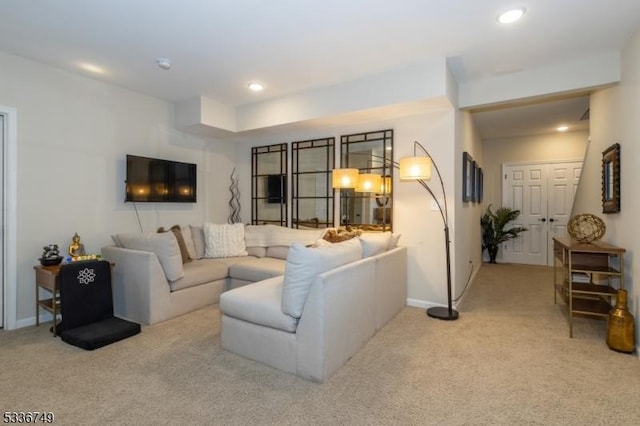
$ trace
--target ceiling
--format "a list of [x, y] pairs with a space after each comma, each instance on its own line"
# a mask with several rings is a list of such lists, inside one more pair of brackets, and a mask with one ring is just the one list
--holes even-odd
[[[640, 1], [620, 0], [524, 0], [515, 3], [526, 7], [527, 13], [520, 22], [506, 26], [497, 24], [496, 15], [514, 5], [511, 0], [400, 0], [393, 2], [386, 0], [240, 0], [232, 1], [210, 0], [37, 0], [3, 0], [0, 4], [0, 50], [18, 55], [173, 102], [204, 96], [230, 106], [237, 106], [323, 87], [402, 67], [433, 57], [445, 57], [457, 81], [464, 82], [552, 65], [590, 55], [620, 50], [633, 31], [640, 27]], [[494, 124], [507, 112], [481, 112], [491, 125], [479, 123], [482, 132], [507, 126]], [[565, 99], [554, 107], [559, 109], [575, 107], [574, 115], [585, 106], [578, 101]], [[246, 85], [251, 81], [261, 81], [266, 87], [261, 93], [249, 92]], [[172, 63], [171, 70], [161, 70], [156, 63], [156, 58], [168, 58]], [[99, 67], [102, 72], [92, 72], [82, 68], [83, 63]], [[536, 116], [542, 116], [543, 106], [536, 104]], [[508, 112], [516, 116], [526, 109]], [[531, 115], [525, 122], [534, 123]]]

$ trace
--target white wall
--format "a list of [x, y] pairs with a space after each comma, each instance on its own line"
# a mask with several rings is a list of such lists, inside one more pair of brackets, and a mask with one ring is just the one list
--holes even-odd
[[[455, 212], [454, 197], [457, 197], [455, 187], [455, 113], [452, 107], [433, 110], [428, 113], [388, 120], [335, 127], [328, 126], [321, 131], [285, 131], [281, 134], [276, 134], [272, 131], [269, 136], [257, 136], [249, 142], [242, 142], [237, 145], [236, 157], [238, 161], [243, 222], [250, 222], [251, 218], [250, 204], [251, 196], [250, 191], [251, 147], [279, 143], [335, 136], [338, 146], [341, 135], [362, 132], [390, 129], [394, 129], [394, 160], [413, 155], [413, 141], [419, 141], [430, 151], [441, 170], [447, 193], [451, 220], [453, 224]], [[411, 304], [424, 307], [436, 305], [446, 305], [446, 269], [443, 225], [439, 212], [431, 210], [431, 196], [416, 182], [399, 182], [396, 173], [393, 185], [394, 219], [394, 231], [402, 234], [400, 244], [407, 246], [409, 251], [408, 280], [408, 297]], [[431, 182], [436, 193], [439, 191], [439, 184], [434, 174]], [[455, 258], [452, 266], [454, 283], [456, 283]], [[452, 224], [452, 241], [457, 230]], [[452, 256], [456, 249], [455, 241], [451, 246]]]
[[[634, 278], [640, 272], [640, 233], [637, 220], [640, 215], [640, 199], [637, 195], [640, 176], [640, 121], [637, 116], [640, 109], [640, 29], [630, 38], [622, 52], [622, 79], [618, 86], [596, 92], [591, 96], [591, 141], [586, 155], [585, 164], [577, 194], [575, 212], [596, 214], [605, 221], [607, 228], [603, 241], [626, 248], [625, 261], [625, 286], [629, 293], [630, 308], [636, 319], [636, 325], [640, 312], [640, 286], [636, 285]], [[602, 152], [613, 143], [621, 143], [621, 213], [603, 215], [601, 203], [601, 168]], [[640, 327], [636, 326], [636, 343], [640, 342]]]
[[493, 209], [502, 206], [502, 164], [509, 162], [527, 162], [565, 160], [580, 160], [584, 158], [589, 138], [589, 131], [572, 132], [499, 139], [488, 139], [483, 141], [484, 161], [484, 205], [487, 206], [491, 204]]
[[457, 228], [455, 243], [456, 248], [455, 259], [457, 281], [456, 296], [460, 295], [468, 281], [472, 280], [482, 264], [482, 255], [480, 225], [480, 219], [485, 203], [463, 202], [462, 197], [463, 174], [462, 159], [463, 152], [468, 152], [484, 171], [486, 166], [484, 158], [482, 141], [473, 123], [470, 112], [465, 111], [459, 111], [457, 121], [457, 147], [455, 157], [455, 174], [457, 193], [455, 197], [455, 207], [456, 217], [455, 221]]
[[78, 232], [88, 252], [99, 253], [101, 247], [110, 243], [110, 235], [117, 232], [135, 232], [139, 229], [133, 204], [124, 202], [125, 154], [129, 153], [195, 163], [198, 167], [198, 202], [194, 204], [137, 204], [144, 231], [153, 231], [159, 226], [170, 226], [176, 223], [201, 223], [205, 220], [225, 222], [228, 215], [229, 179], [234, 160], [234, 149], [232, 145], [213, 142], [174, 130], [174, 107], [163, 101], [43, 65], [12, 55], [0, 53], [0, 104], [17, 108], [18, 160], [18, 303], [17, 312], [18, 326], [27, 325], [34, 320], [34, 266], [45, 244], [57, 243], [65, 253], [74, 232]]

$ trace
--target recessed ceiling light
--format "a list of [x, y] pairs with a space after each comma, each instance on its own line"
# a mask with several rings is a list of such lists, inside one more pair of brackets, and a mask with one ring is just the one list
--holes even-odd
[[252, 91], [257, 92], [263, 91], [264, 87], [261, 83], [256, 82], [252, 82], [248, 84], [248, 88]]
[[92, 64], [86, 63], [81, 63], [80, 62], [79, 67], [86, 71], [97, 74], [104, 74], [105, 70], [102, 68], [98, 66]]
[[500, 14], [497, 18], [498, 22], [502, 24], [507, 24], [512, 23], [522, 18], [525, 13], [525, 8], [514, 8]]
[[561, 125], [557, 127], [557, 131], [562, 132], [566, 132], [569, 128], [569, 126], [567, 125]]

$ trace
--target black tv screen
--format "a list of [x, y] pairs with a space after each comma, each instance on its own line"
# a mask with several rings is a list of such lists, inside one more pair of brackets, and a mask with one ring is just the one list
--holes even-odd
[[195, 203], [197, 199], [196, 183], [197, 179], [197, 164], [186, 163], [131, 155], [126, 155], [126, 202], [176, 202]]
[[285, 204], [286, 202], [286, 175], [267, 175], [267, 203], [280, 204], [280, 203]]

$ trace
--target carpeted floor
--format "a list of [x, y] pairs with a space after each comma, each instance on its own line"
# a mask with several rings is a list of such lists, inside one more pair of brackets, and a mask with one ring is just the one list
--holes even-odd
[[484, 264], [460, 308], [461, 319], [453, 323], [428, 318], [422, 309], [406, 308], [325, 384], [315, 384], [223, 351], [219, 341], [220, 313], [214, 306], [154, 326], [144, 327], [140, 335], [92, 352], [82, 351], [50, 336], [47, 325], [0, 333], [0, 408], [4, 411], [54, 411], [57, 424], [198, 424], [243, 425], [252, 424], [471, 425], [640, 425], [640, 360], [635, 356], [610, 351], [604, 343], [606, 324], [598, 320], [578, 319], [570, 340], [564, 304], [554, 305], [550, 268]]

